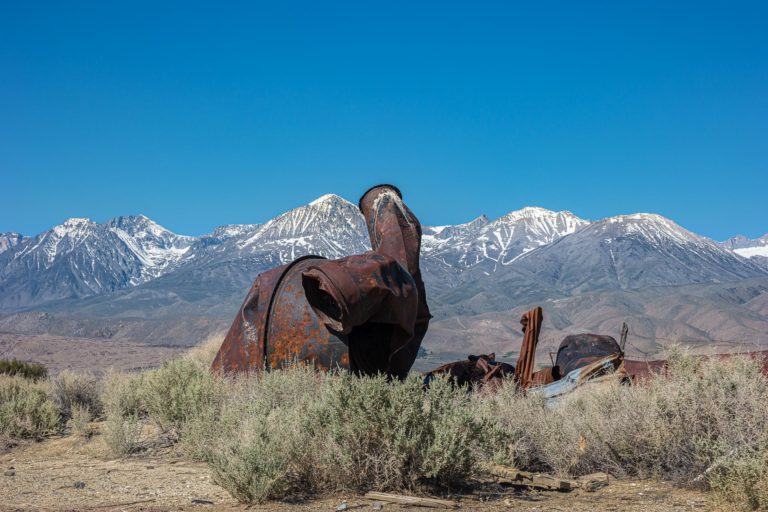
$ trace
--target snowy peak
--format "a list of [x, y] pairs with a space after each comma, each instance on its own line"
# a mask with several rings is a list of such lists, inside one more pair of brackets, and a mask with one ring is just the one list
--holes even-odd
[[331, 194], [326, 194], [306, 205], [291, 210], [267, 222], [255, 234], [237, 244], [241, 250], [249, 247], [252, 251], [262, 251], [265, 247], [278, 246], [284, 248], [280, 257], [281, 261], [292, 255], [309, 254], [314, 246], [318, 254], [328, 257], [338, 257], [356, 252], [362, 252], [369, 248], [365, 221], [357, 206], [341, 197]]
[[631, 236], [642, 237], [655, 243], [672, 242], [682, 244], [706, 245], [715, 247], [719, 247], [715, 242], [685, 229], [669, 219], [657, 214], [645, 213], [635, 213], [637, 214], [621, 215], [607, 218], [592, 224], [590, 229], [602, 232], [609, 236]]
[[732, 281], [766, 275], [765, 270], [723, 248], [713, 241], [688, 231], [667, 218], [654, 214], [641, 213], [611, 217], [594, 222], [572, 234], [521, 258], [516, 268], [531, 275], [536, 280], [569, 292], [616, 288], [625, 289]]
[[147, 268], [144, 279], [156, 277], [167, 267], [178, 263], [185, 255], [194, 241], [194, 237], [178, 235], [160, 225], [143, 215], [125, 216], [113, 218], [106, 223], [107, 228], [117, 235], [141, 260], [143, 265]]
[[221, 241], [225, 241], [233, 238], [237, 238], [253, 234], [261, 228], [263, 224], [227, 224], [215, 228], [213, 232], [205, 236], [217, 239]]
[[430, 228], [424, 240], [423, 251], [425, 255], [435, 257], [444, 265], [465, 269], [476, 268], [487, 274], [494, 272], [511, 263], [524, 254], [574, 232], [589, 223], [567, 211], [557, 212], [537, 207], [527, 207], [509, 213], [491, 222], [484, 216], [464, 225]]
[[768, 258], [768, 234], [767, 234], [755, 239], [750, 239], [742, 235], [738, 235], [720, 244], [730, 250], [743, 257], [750, 258], [757, 257]]
[[306, 206], [313, 207], [326, 205], [332, 209], [334, 206], [347, 205], [355, 206], [354, 204], [338, 195], [334, 194], [324, 194], [311, 202]]
[[435, 227], [423, 226], [423, 237], [433, 240], [447, 240], [459, 236], [464, 236], [471, 233], [476, 232], [481, 228], [489, 223], [488, 217], [484, 214], [467, 223], [455, 225], [433, 226]]
[[0, 233], [0, 254], [14, 247], [19, 244], [23, 241], [25, 237], [19, 233], [13, 232], [9, 232], [5, 233]]
[[99, 225], [87, 218], [68, 218], [63, 223], [53, 227], [50, 231], [52, 237], [61, 238], [69, 238], [73, 241], [80, 240], [92, 233]]
[[538, 207], [526, 207], [506, 214], [492, 223], [490, 229], [499, 228], [513, 228], [519, 226], [529, 232], [531, 241], [539, 241], [545, 243], [549, 243], [561, 237], [572, 233], [590, 223], [566, 211], [556, 212]]

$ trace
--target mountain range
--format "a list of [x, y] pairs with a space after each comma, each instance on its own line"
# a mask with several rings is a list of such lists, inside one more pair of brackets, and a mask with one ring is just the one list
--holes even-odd
[[[696, 234], [659, 215], [639, 213], [589, 221], [568, 213], [527, 206], [492, 221], [483, 215], [465, 224], [423, 227], [422, 268], [434, 317], [424, 346], [433, 354], [455, 355], [486, 351], [512, 354], [520, 339], [519, 314], [537, 304], [545, 306], [544, 349], [568, 333], [590, 331], [616, 335], [622, 321], [629, 322], [633, 336], [631, 350], [652, 354], [669, 341], [706, 345], [749, 343], [768, 332], [768, 235], [751, 241], [741, 236], [719, 243]], [[36, 236], [25, 237], [17, 233], [0, 234], [0, 322], [0, 332], [76, 332], [86, 336], [137, 340], [154, 344], [192, 344], [229, 323], [256, 274], [309, 253], [334, 258], [370, 249], [364, 220], [355, 205], [332, 193], [261, 224], [225, 225], [197, 238], [173, 233], [143, 215], [117, 217], [101, 224], [82, 218], [70, 219]]]

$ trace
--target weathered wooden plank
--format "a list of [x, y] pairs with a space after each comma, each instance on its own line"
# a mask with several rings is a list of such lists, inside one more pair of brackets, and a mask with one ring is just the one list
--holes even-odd
[[535, 488], [547, 490], [554, 490], [566, 492], [575, 488], [576, 484], [574, 481], [561, 479], [543, 474], [526, 472], [507, 466], [496, 464], [490, 464], [485, 467], [490, 474], [497, 477], [500, 483], [505, 483], [510, 485]]
[[400, 495], [373, 491], [365, 494], [365, 498], [393, 503], [432, 508], [456, 508], [458, 504], [452, 501], [433, 498], [428, 498]]

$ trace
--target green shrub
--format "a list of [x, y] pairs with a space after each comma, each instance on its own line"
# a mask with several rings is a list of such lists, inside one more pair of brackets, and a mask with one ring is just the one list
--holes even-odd
[[768, 510], [768, 442], [764, 441], [759, 449], [742, 454], [733, 453], [725, 456], [719, 466], [713, 469], [709, 476], [709, 480], [716, 493], [716, 505], [719, 510], [736, 510], [745, 511]]
[[184, 358], [164, 363], [162, 367], [151, 371], [146, 374], [142, 398], [150, 417], [157, 422], [158, 426], [164, 431], [172, 428], [182, 432], [189, 421], [203, 414], [212, 407], [216, 397], [216, 387], [214, 381], [214, 377], [207, 366], [196, 360], [189, 358]]
[[721, 457], [736, 450], [754, 451], [759, 444], [768, 416], [768, 384], [757, 363], [748, 359], [736, 358], [726, 361], [699, 359], [673, 351], [666, 376], [658, 376], [638, 386], [588, 385], [565, 398], [553, 408], [547, 408], [543, 400], [532, 394], [524, 398], [511, 388], [486, 397], [477, 405], [484, 416], [497, 423], [496, 430], [502, 434], [504, 450], [496, 455], [517, 467], [568, 474], [581, 474], [599, 471], [644, 477], [656, 476], [682, 483], [691, 482]]
[[49, 393], [52, 400], [58, 408], [63, 419], [67, 420], [72, 417], [72, 410], [75, 405], [87, 409], [92, 419], [98, 417], [103, 413], [103, 404], [101, 398], [101, 382], [94, 375], [83, 373], [78, 373], [68, 370], [64, 370], [50, 380]]
[[53, 432], [58, 426], [60, 417], [56, 406], [48, 399], [44, 385], [32, 382], [22, 377], [12, 377], [0, 375], [0, 436], [11, 438], [28, 438], [39, 439], [46, 434]]
[[91, 438], [94, 433], [90, 425], [93, 418], [91, 411], [86, 406], [75, 403], [71, 408], [71, 417], [69, 421], [69, 425], [72, 433], [77, 436], [87, 440]]
[[106, 419], [102, 432], [104, 441], [110, 453], [116, 456], [128, 455], [136, 451], [140, 444], [142, 427], [141, 419], [146, 413], [142, 400], [144, 392], [144, 374], [111, 373], [105, 377], [102, 398]]
[[232, 378], [223, 378], [216, 381], [218, 399], [188, 423], [181, 441], [187, 452], [207, 462], [211, 468], [214, 480], [242, 502], [261, 502], [265, 500], [292, 497], [311, 492], [314, 464], [314, 450], [312, 440], [305, 426], [312, 418], [310, 406], [320, 394], [322, 383], [326, 376], [304, 367], [289, 370]]
[[32, 380], [39, 380], [47, 377], [47, 369], [42, 365], [30, 362], [26, 362], [16, 359], [10, 360], [4, 359], [0, 359], [0, 375], [4, 375], [13, 376], [17, 375]]
[[209, 403], [210, 407], [190, 420], [181, 443], [211, 466], [215, 481], [243, 502], [258, 502], [316, 492], [339, 490], [397, 490], [427, 483], [446, 485], [468, 478], [478, 460], [479, 447], [483, 445], [483, 424], [474, 419], [470, 396], [463, 390], [456, 390], [446, 380], [437, 379], [425, 394], [420, 377], [414, 376], [403, 382], [390, 382], [384, 377], [358, 378], [346, 373], [331, 375], [300, 367], [253, 376], [218, 380], [219, 391], [214, 394], [220, 398]]
[[316, 405], [312, 421], [308, 426], [319, 441], [325, 476], [331, 486], [361, 491], [370, 489], [393, 490], [413, 487], [428, 480], [445, 486], [468, 477], [475, 465], [478, 447], [483, 444], [483, 429], [473, 416], [470, 399], [465, 390], [453, 388], [447, 380], [436, 379], [425, 393], [420, 376], [412, 375], [404, 381], [387, 382], [386, 377], [358, 378], [346, 373], [328, 380], [324, 394]]

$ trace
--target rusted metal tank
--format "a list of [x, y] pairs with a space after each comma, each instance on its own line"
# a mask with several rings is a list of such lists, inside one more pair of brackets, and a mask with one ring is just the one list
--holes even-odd
[[399, 190], [391, 185], [379, 185], [366, 192], [361, 199], [360, 206], [367, 223], [374, 251], [330, 261], [317, 256], [308, 256], [259, 275], [247, 295], [213, 363], [213, 370], [226, 372], [257, 371], [283, 367], [295, 361], [310, 362], [321, 369], [346, 368], [361, 374], [385, 373], [400, 378], [404, 377], [414, 362], [429, 322], [430, 315], [419, 267], [421, 228], [418, 220], [403, 202]]

